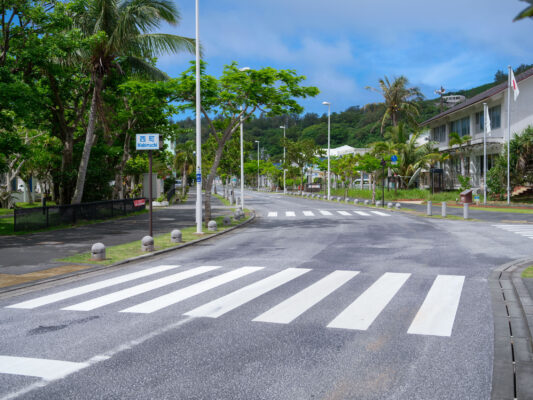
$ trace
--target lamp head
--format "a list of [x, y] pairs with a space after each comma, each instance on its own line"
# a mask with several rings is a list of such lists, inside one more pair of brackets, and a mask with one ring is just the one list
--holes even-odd
[[324, 105], [328, 105], [328, 106], [332, 103], [325, 101], [323, 101], [322, 104]]
[[281, 129], [285, 129], [285, 126], [280, 126]]
[[244, 68], [240, 68], [239, 71], [242, 72], [249, 71], [250, 69], [250, 67], [242, 67]]

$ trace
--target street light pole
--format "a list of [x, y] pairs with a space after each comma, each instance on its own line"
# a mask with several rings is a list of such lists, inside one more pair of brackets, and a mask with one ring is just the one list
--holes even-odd
[[[244, 170], [243, 143], [243, 107], [241, 104], [240, 127], [240, 163], [241, 161], [240, 168], [240, 174], [241, 200], [241, 210], [244, 210]], [[240, 72], [244, 72], [250, 70], [250, 68], [248, 67], [244, 67], [239, 70]]]
[[254, 141], [257, 143], [257, 169], [258, 167], [257, 176], [257, 189], [259, 192], [259, 151], [260, 141], [256, 141], [258, 140]]
[[196, 0], [196, 35], [195, 39], [196, 55], [196, 193], [196, 214], [197, 234], [202, 234], [202, 193], [201, 156], [201, 97], [200, 74], [200, 69], [199, 26], [199, 0]]
[[328, 107], [328, 152], [327, 156], [328, 160], [327, 181], [327, 200], [330, 200], [330, 133], [331, 129], [330, 122], [330, 111], [331, 105], [329, 102], [325, 101], [321, 104], [329, 106]]
[[[286, 150], [285, 143], [284, 141], [283, 154], [283, 185], [284, 189], [283, 190], [284, 194], [287, 194], [286, 185], [286, 171], [285, 167], [286, 159]], [[286, 137], [286, 126], [284, 125], [279, 127], [283, 129], [283, 134], [284, 140]]]

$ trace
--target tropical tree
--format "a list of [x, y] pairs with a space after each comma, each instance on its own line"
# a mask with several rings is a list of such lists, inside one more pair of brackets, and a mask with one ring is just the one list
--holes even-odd
[[346, 199], [348, 195], [348, 190], [350, 183], [360, 175], [356, 168], [356, 164], [360, 158], [360, 156], [352, 154], [348, 154], [336, 160], [336, 166], [337, 174], [340, 178], [344, 189], [344, 198]]
[[529, 6], [528, 6], [523, 10], [515, 17], [513, 21], [515, 21], [523, 19], [528, 17], [532, 18], [533, 16], [533, 0], [521, 0], [530, 4]]
[[285, 169], [286, 168], [293, 163], [297, 165], [299, 169], [300, 181], [300, 186], [303, 191], [304, 177], [304, 171], [306, 166], [313, 161], [316, 156], [323, 156], [324, 152], [320, 147], [315, 144], [314, 140], [310, 139], [305, 139], [298, 141], [293, 141], [287, 138], [284, 138], [281, 143], [286, 147], [287, 153]]
[[365, 88], [379, 93], [383, 96], [386, 109], [381, 121], [381, 131], [382, 135], [386, 123], [390, 121], [393, 126], [397, 126], [400, 121], [402, 113], [408, 122], [417, 125], [416, 118], [419, 114], [418, 105], [414, 102], [424, 98], [419, 88], [415, 87], [407, 87], [409, 83], [405, 76], [396, 77], [392, 83], [386, 76], [379, 80], [379, 89], [368, 86]]
[[[211, 189], [227, 143], [242, 123], [255, 116], [256, 111], [260, 111], [269, 116], [277, 116], [292, 113], [300, 113], [303, 109], [294, 98], [305, 98], [309, 96], [315, 96], [320, 92], [314, 87], [300, 86], [305, 77], [297, 75], [295, 71], [289, 70], [278, 70], [269, 67], [256, 70], [241, 71], [236, 63], [225, 66], [222, 77], [218, 78], [204, 74], [205, 64], [201, 65], [201, 79], [202, 95], [201, 112], [205, 120], [209, 134], [216, 141], [217, 146], [209, 174], [205, 180], [205, 220], [211, 220]], [[196, 106], [196, 88], [195, 66], [193, 62], [191, 67], [178, 78], [177, 99], [182, 100], [181, 109], [186, 110], [194, 110]]]
[[451, 132], [449, 136], [449, 146], [451, 147], [457, 145], [459, 150], [461, 173], [462, 176], [465, 176], [465, 170], [464, 159], [466, 148], [469, 144], [472, 138], [468, 135], [461, 136], [456, 132]]
[[163, 22], [173, 25], [178, 23], [180, 16], [173, 2], [168, 0], [81, 0], [74, 6], [73, 25], [87, 37], [93, 38], [90, 49], [82, 54], [83, 60], [87, 64], [93, 85], [92, 96], [83, 151], [77, 177], [72, 203], [80, 203], [82, 199], [86, 174], [92, 147], [95, 141], [95, 133], [97, 117], [101, 113], [102, 103], [102, 92], [104, 88], [105, 79], [113, 70], [122, 71], [125, 64], [134, 71], [161, 80], [166, 79], [167, 75], [148, 61], [155, 56], [169, 52], [175, 53], [184, 50], [193, 52], [195, 47], [194, 41], [180, 36], [150, 32], [159, 28]]

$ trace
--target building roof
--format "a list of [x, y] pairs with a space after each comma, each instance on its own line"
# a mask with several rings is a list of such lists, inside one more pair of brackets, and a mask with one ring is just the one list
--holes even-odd
[[[423, 126], [428, 124], [447, 115], [451, 114], [465, 108], [482, 101], [495, 95], [507, 89], [508, 84], [507, 80], [471, 98], [466, 100], [466, 101], [451, 108], [427, 120], [421, 124]], [[532, 76], [533, 76], [533, 68], [531, 68], [515, 77], [517, 82], [518, 83]]]
[[[337, 148], [332, 148], [331, 151], [330, 155], [334, 157], [343, 156], [343, 155], [352, 154], [362, 154], [366, 153], [370, 149], [362, 148], [356, 148], [346, 145], [344, 145]], [[324, 150], [327, 156], [328, 149], [326, 148], [322, 150]]]

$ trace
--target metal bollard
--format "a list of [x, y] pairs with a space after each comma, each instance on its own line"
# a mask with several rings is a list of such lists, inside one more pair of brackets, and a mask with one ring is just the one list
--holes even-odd
[[432, 215], [432, 203], [433, 202], [429, 201], [427, 203], [427, 215], [430, 216]]
[[469, 219], [469, 204], [467, 203], [462, 204], [464, 205], [463, 212], [463, 218], [465, 219]]
[[441, 213], [442, 217], [446, 217], [447, 215], [447, 205], [445, 201], [443, 201], [442, 204]]

